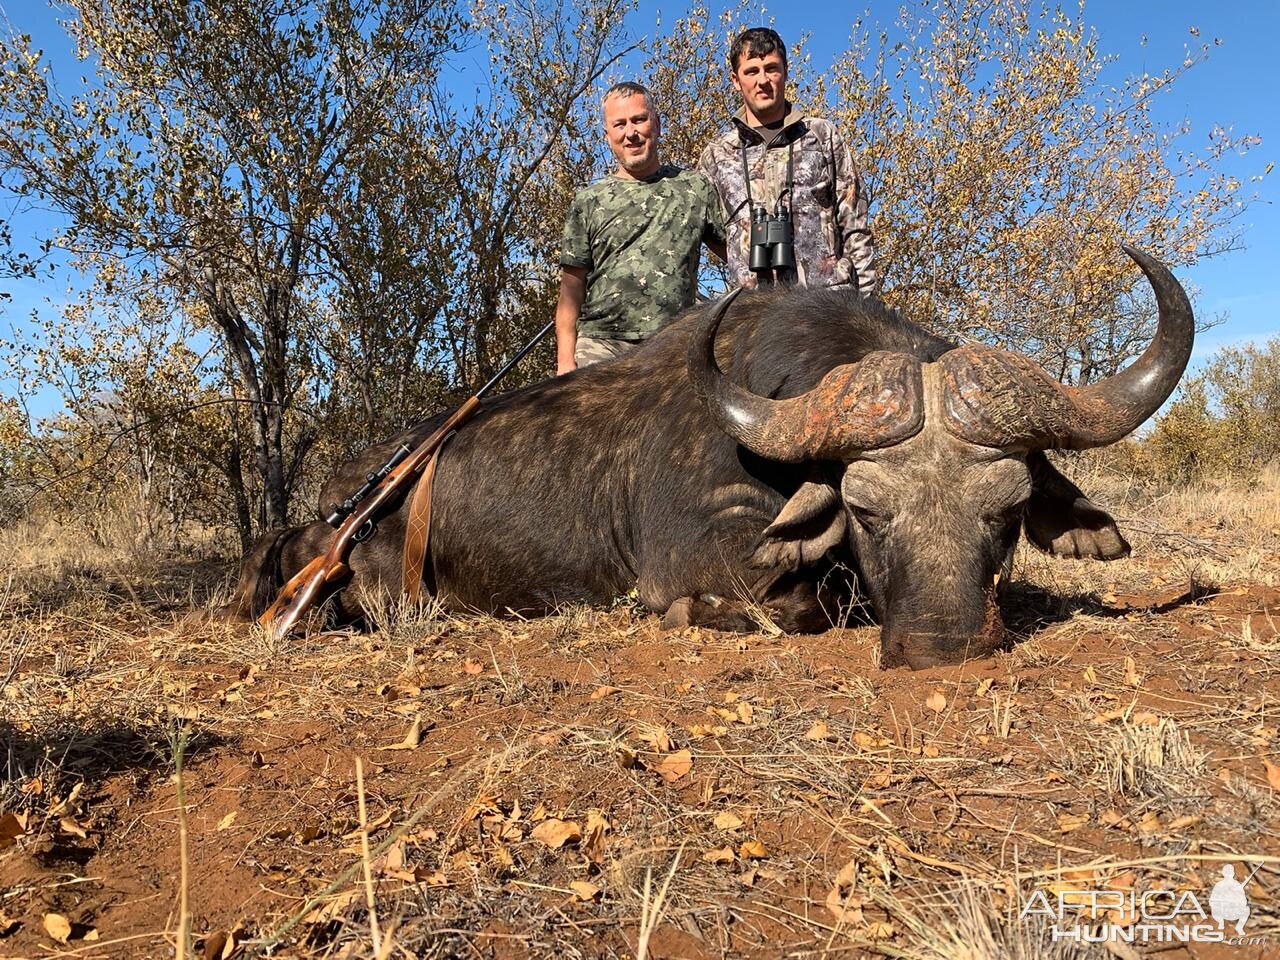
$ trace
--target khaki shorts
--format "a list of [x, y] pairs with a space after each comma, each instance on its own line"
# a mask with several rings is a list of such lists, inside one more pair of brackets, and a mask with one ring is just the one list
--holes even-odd
[[575, 344], [574, 359], [579, 368], [595, 363], [620, 357], [632, 351], [644, 341], [640, 340], [605, 339], [578, 337]]

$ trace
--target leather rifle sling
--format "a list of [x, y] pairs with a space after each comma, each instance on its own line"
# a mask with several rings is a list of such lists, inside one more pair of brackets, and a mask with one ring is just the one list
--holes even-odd
[[415, 487], [411, 502], [404, 543], [402, 588], [404, 596], [409, 603], [416, 604], [421, 596], [426, 555], [429, 545], [432, 505], [433, 480], [441, 450], [453, 434], [449, 433], [433, 453]]

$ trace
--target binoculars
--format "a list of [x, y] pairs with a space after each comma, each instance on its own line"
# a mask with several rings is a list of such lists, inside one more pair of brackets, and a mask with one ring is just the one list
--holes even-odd
[[776, 214], [770, 215], [763, 206], [757, 206], [752, 210], [750, 237], [749, 268], [756, 273], [772, 270], [795, 270], [793, 242], [794, 236], [790, 212], [786, 207], [780, 206]]

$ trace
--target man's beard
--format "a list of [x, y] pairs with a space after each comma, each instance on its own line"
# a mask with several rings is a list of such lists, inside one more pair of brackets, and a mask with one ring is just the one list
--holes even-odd
[[630, 172], [649, 166], [654, 158], [655, 154], [652, 149], [646, 149], [644, 153], [634, 156], [624, 155], [620, 162], [623, 168]]

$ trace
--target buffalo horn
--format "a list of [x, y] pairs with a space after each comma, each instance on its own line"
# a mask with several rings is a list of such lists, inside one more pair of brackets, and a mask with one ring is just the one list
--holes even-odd
[[1001, 449], [1083, 449], [1111, 444], [1131, 432], [1157, 410], [1174, 389], [1190, 357], [1194, 335], [1194, 318], [1186, 294], [1167, 268], [1143, 252], [1124, 245], [1125, 252], [1142, 268], [1154, 290], [1159, 313], [1156, 335], [1140, 357], [1121, 373], [1085, 387], [1065, 387], [1031, 359], [1011, 352], [976, 344], [959, 347], [941, 357], [947, 429], [972, 442]]
[[1190, 358], [1194, 337], [1194, 317], [1187, 295], [1172, 273], [1156, 259], [1128, 245], [1121, 245], [1126, 254], [1138, 264], [1152, 286], [1158, 308], [1157, 331], [1152, 341], [1140, 357], [1125, 370], [1096, 384], [1069, 390], [1076, 411], [1070, 438], [1065, 446], [1071, 449], [1083, 449], [1111, 444], [1129, 434], [1159, 409], [1177, 385]]
[[724, 297], [694, 325], [687, 352], [687, 367], [696, 394], [720, 429], [759, 456], [785, 462], [819, 459], [844, 459], [858, 451], [887, 446], [917, 432], [923, 423], [923, 395], [919, 362], [905, 355], [885, 352], [872, 352], [855, 363], [841, 365], [829, 371], [813, 389], [798, 397], [775, 400], [753, 394], [732, 382], [717, 367], [714, 355], [715, 334], [730, 305], [742, 291], [739, 287]]

